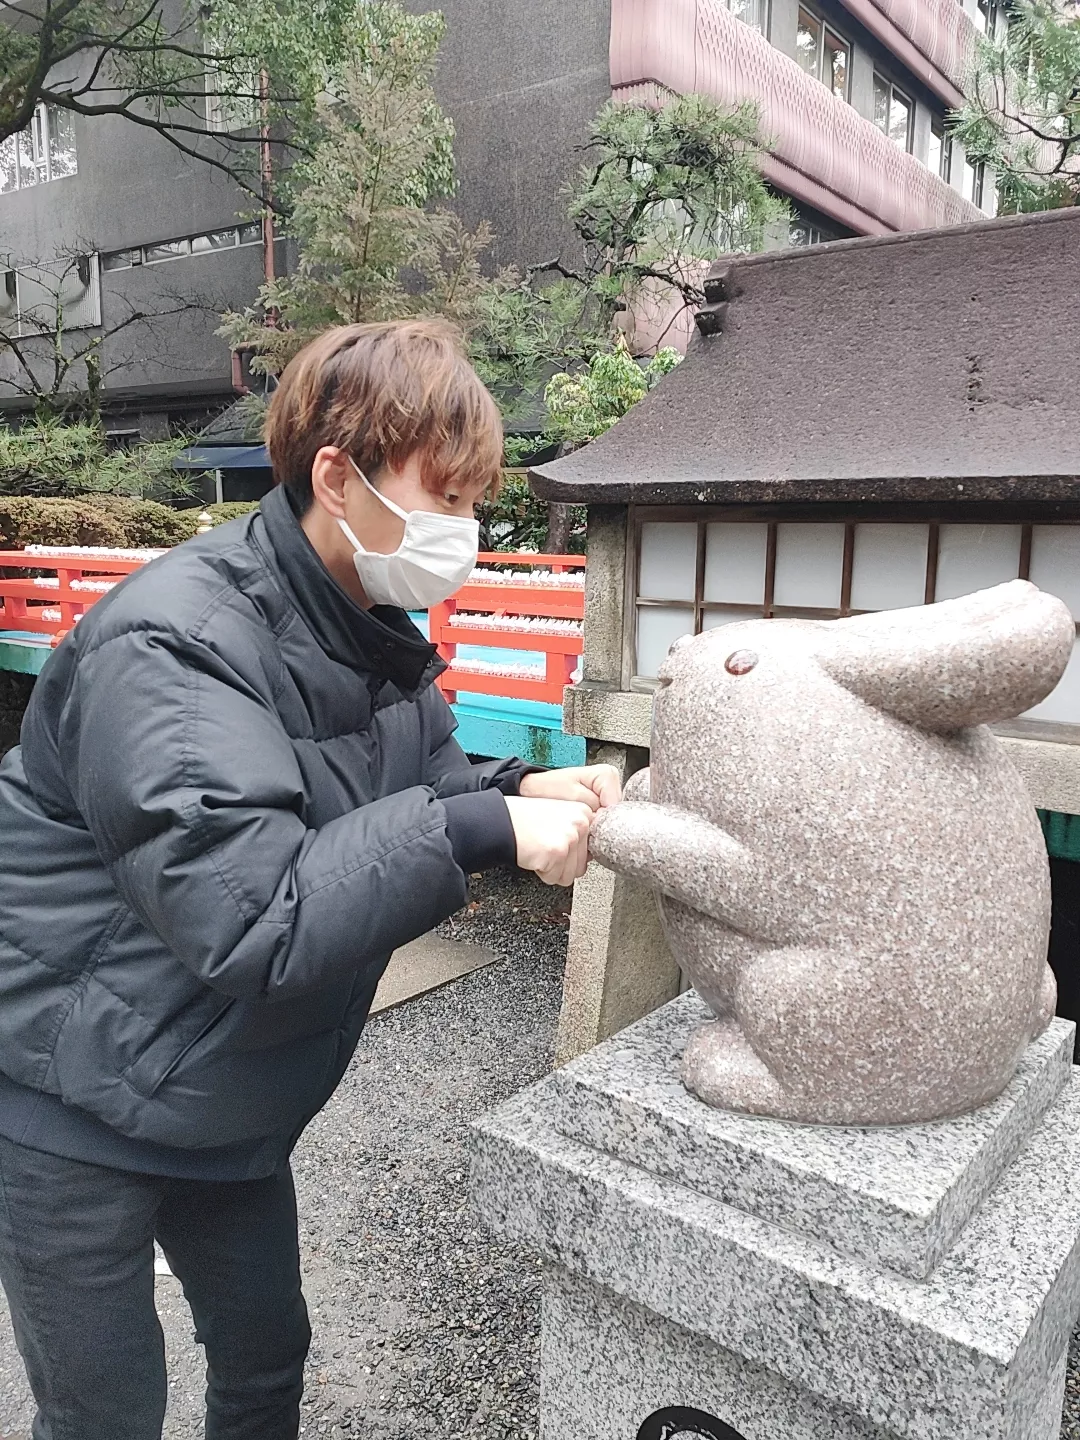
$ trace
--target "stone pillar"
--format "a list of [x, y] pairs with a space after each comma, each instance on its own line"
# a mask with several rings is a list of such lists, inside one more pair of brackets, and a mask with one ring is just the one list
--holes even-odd
[[[673, 997], [680, 989], [680, 974], [663, 937], [656, 905], [649, 889], [594, 864], [575, 886], [563, 1002], [556, 1046], [556, 1063], [561, 1065]], [[648, 748], [631, 742], [626, 727], [623, 740], [608, 737], [605, 711], [623, 711], [625, 584], [627, 564], [628, 511], [624, 506], [589, 507], [582, 688], [566, 703], [566, 730], [586, 737], [589, 763], [613, 763], [624, 779], [648, 764]]]
[[1080, 1072], [1071, 1069], [1074, 1026], [1059, 1019], [1029, 1047], [1011, 1084], [997, 1100], [971, 1115], [934, 1124], [864, 1129], [796, 1125], [713, 1110], [682, 1088], [678, 1066], [689, 1033], [709, 1012], [689, 992], [500, 1107], [473, 1131], [472, 1192], [489, 1226], [533, 1248], [546, 1263], [542, 1326], [540, 1440], [654, 1440], [673, 1433], [760, 1440], [1058, 1440], [1067, 1348], [1080, 1305]]
[[594, 505], [588, 509], [584, 645], [582, 672], [584, 681], [619, 689], [623, 682], [625, 591], [628, 538], [628, 511], [626, 506]]
[[[680, 989], [680, 970], [666, 945], [654, 896], [646, 887], [593, 863], [575, 885], [563, 999], [556, 1045], [556, 1065], [561, 1065], [671, 999]], [[589, 763], [615, 763], [625, 779], [648, 763], [648, 752], [635, 747], [602, 744], [589, 746]]]

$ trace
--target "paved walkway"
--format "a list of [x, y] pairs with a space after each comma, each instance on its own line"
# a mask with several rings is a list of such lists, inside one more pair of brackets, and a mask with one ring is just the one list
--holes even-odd
[[428, 993], [496, 961], [499, 957], [490, 948], [447, 937], [436, 932], [423, 936], [395, 952], [379, 986], [371, 1010], [373, 1015]]

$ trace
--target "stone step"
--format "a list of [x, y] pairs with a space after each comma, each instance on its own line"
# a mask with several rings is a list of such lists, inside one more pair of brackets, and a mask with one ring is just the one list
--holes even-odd
[[396, 950], [379, 985], [370, 1013], [374, 1014], [403, 1004], [488, 965], [498, 959], [497, 954], [488, 948], [444, 937], [432, 932]]
[[930, 1124], [877, 1128], [810, 1126], [713, 1110], [687, 1091], [679, 1078], [681, 1056], [691, 1030], [711, 1015], [696, 993], [689, 992], [555, 1073], [552, 1121], [559, 1133], [757, 1217], [824, 1241], [843, 1252], [880, 1267], [919, 1279], [927, 1277], [945, 1256], [1062, 1091], [1071, 1073], [1074, 1025], [1058, 1019], [1029, 1046], [1013, 1080], [997, 1100], [970, 1115]]

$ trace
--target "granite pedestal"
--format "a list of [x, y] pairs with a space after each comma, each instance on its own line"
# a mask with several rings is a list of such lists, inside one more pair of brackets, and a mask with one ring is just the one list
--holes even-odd
[[1058, 1020], [1029, 1047], [1014, 1079], [995, 1103], [957, 1120], [883, 1129], [809, 1127], [715, 1111], [685, 1091], [678, 1076], [685, 1039], [708, 1012], [692, 992], [682, 996], [497, 1109], [473, 1129], [473, 1194], [493, 1229], [535, 1248], [546, 1261], [541, 1376], [541, 1440], [636, 1440], [649, 1418], [669, 1407], [691, 1407], [753, 1440], [1056, 1440], [1060, 1425], [1067, 1343], [1080, 1306], [1080, 1073], [1071, 1068], [1073, 1025]]

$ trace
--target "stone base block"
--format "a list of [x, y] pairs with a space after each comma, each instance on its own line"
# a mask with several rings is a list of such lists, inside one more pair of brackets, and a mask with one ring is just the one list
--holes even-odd
[[680, 1058], [694, 1028], [711, 1017], [703, 1001], [691, 990], [556, 1075], [551, 1120], [560, 1133], [790, 1229], [818, 1237], [849, 1254], [917, 1278], [926, 1277], [946, 1253], [1068, 1082], [1072, 1067], [1073, 1025], [1059, 1020], [1029, 1046], [1011, 1083], [997, 1100], [975, 1112], [946, 1123], [870, 1128], [815, 1126], [752, 1117], [713, 1109], [688, 1092], [680, 1080]]
[[[747, 1440], [895, 1440], [898, 1432], [870, 1424], [848, 1406], [829, 1402], [689, 1330], [675, 1325], [644, 1308], [554, 1266], [546, 1274], [543, 1302], [540, 1440], [636, 1440], [649, 1418], [684, 1407], [725, 1422]], [[1051, 1369], [1041, 1413], [1030, 1412], [1023, 1433], [1028, 1440], [1059, 1440], [1066, 1357], [1064, 1351]]]
[[506, 1104], [474, 1128], [473, 1193], [492, 1228], [534, 1247], [548, 1262], [541, 1377], [543, 1440], [636, 1440], [647, 1417], [668, 1406], [694, 1406], [749, 1440], [1052, 1440], [1060, 1424], [1066, 1346], [1080, 1306], [1080, 1073], [1066, 1066], [1074, 1028], [1060, 1021], [1032, 1046], [1009, 1093], [973, 1117], [899, 1130], [824, 1129], [717, 1113], [681, 1091], [676, 1079], [682, 1035], [696, 1020], [693, 997], [683, 997]]

